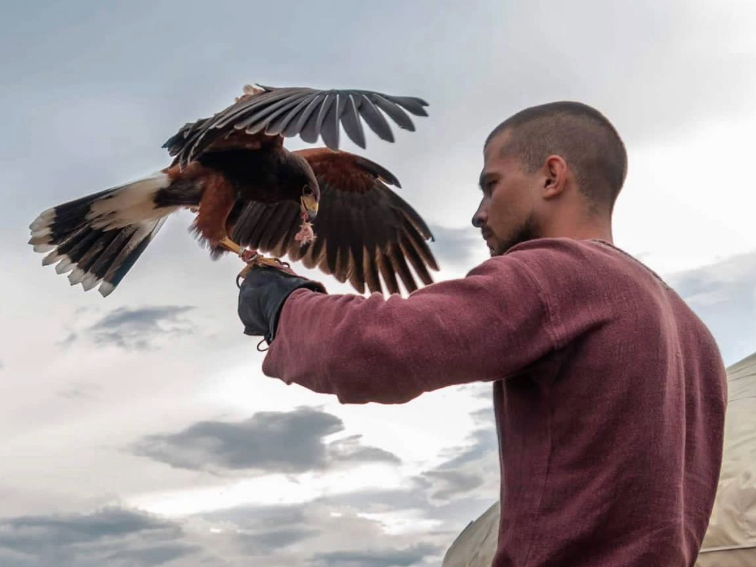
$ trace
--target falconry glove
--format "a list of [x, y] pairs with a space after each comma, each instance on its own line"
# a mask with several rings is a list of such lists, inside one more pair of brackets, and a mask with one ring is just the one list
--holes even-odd
[[322, 293], [327, 293], [325, 287], [320, 283], [297, 276], [291, 269], [262, 266], [249, 269], [240, 285], [238, 312], [240, 318], [245, 327], [244, 334], [255, 336], [262, 336], [269, 345], [275, 337], [279, 316], [285, 301], [292, 292], [298, 289], [303, 288]]

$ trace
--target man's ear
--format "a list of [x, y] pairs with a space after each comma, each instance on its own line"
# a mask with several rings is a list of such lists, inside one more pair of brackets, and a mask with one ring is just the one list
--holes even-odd
[[565, 160], [560, 155], [550, 155], [544, 163], [544, 188], [543, 198], [550, 199], [558, 196], [565, 190], [569, 170]]

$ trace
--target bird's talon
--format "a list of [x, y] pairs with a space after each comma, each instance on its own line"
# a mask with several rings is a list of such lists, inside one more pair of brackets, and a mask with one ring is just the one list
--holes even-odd
[[266, 258], [260, 255], [253, 261], [253, 265], [260, 266], [265, 266], [277, 268], [283, 267], [288, 268], [291, 266], [286, 262], [284, 262], [278, 258]]
[[239, 256], [244, 262], [249, 263], [253, 262], [261, 256], [256, 250], [248, 249], [240, 251]]
[[255, 256], [251, 260], [247, 261], [247, 265], [243, 269], [237, 276], [237, 286], [241, 286], [240, 281], [243, 280], [252, 269], [258, 267], [270, 267], [278, 269], [282, 269], [290, 270], [290, 264], [281, 260], [278, 258], [267, 258], [263, 256], [255, 251], [250, 252], [254, 252]]

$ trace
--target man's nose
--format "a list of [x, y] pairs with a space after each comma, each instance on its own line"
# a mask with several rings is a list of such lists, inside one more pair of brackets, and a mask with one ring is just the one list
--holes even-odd
[[481, 228], [485, 225], [486, 219], [486, 214], [479, 209], [472, 218], [472, 222], [473, 226], [477, 228]]

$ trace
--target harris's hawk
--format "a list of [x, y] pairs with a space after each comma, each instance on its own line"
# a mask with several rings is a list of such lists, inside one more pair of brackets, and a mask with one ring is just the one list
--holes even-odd
[[[35, 251], [47, 253], [42, 265], [56, 264], [57, 273], [69, 273], [70, 285], [81, 283], [85, 291], [97, 286], [104, 297], [112, 292], [145, 249], [170, 214], [184, 207], [198, 213], [191, 227], [216, 257], [231, 249], [250, 259], [245, 247], [301, 261], [308, 268], [318, 267], [342, 282], [348, 281], [358, 291], [399, 293], [399, 280], [409, 292], [417, 289], [416, 276], [424, 285], [433, 282], [428, 269], [439, 270], [427, 241], [434, 238], [420, 214], [388, 187], [401, 185], [391, 172], [366, 158], [339, 150], [340, 125], [353, 142], [365, 149], [364, 123], [384, 141], [395, 141], [387, 117], [403, 129], [415, 130], [410, 115], [427, 116], [422, 98], [393, 96], [365, 90], [320, 90], [309, 88], [279, 88], [248, 85], [235, 103], [211, 117], [186, 124], [162, 146], [175, 158], [170, 166], [149, 177], [62, 204], [42, 212], [30, 226]], [[284, 138], [296, 136], [310, 143], [321, 137], [327, 147], [290, 151], [283, 146]]]

